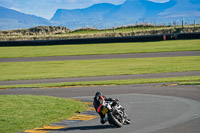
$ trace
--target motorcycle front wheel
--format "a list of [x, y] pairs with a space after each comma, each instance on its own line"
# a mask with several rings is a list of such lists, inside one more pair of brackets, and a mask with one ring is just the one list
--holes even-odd
[[123, 126], [123, 123], [122, 123], [117, 119], [113, 116], [112, 112], [108, 112], [107, 115], [108, 115], [108, 119], [109, 123], [119, 128]]

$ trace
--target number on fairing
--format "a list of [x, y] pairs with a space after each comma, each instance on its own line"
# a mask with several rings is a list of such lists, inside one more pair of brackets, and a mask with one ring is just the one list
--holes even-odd
[[108, 111], [107, 107], [106, 109], [105, 107], [102, 111], [102, 114], [105, 115]]

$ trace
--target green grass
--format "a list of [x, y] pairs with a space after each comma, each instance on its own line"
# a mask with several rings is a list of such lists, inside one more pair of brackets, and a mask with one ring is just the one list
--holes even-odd
[[178, 84], [180, 85], [200, 85], [200, 81], [195, 81], [197, 82], [182, 82]]
[[[124, 26], [118, 27], [114, 27], [114, 30], [113, 28], [98, 30], [100, 29], [94, 29], [88, 28], [78, 29], [73, 31], [68, 34], [73, 35], [87, 35], [96, 34], [113, 33], [125, 33], [136, 32], [141, 31], [139, 32], [146, 30], [144, 31], [149, 30], [159, 30], [170, 29], [174, 29], [174, 26], [154, 26], [148, 25], [150, 26], [141, 25], [133, 26], [129, 25], [131, 26]], [[190, 26], [186, 25], [183, 27], [188, 28], [186, 27], [190, 28], [189, 27], [193, 28], [195, 26], [193, 25]], [[182, 26], [177, 26], [177, 28], [182, 28]], [[196, 27], [199, 27], [199, 25], [196, 25]], [[67, 34], [66, 34], [64, 35], [69, 35]]]
[[125, 32], [126, 33], [134, 31], [133, 32], [143, 31], [146, 30], [144, 31], [151, 30], [161, 30], [168, 29], [172, 29], [175, 27], [164, 27], [160, 26], [154, 27], [151, 26], [147, 27], [141, 25], [141, 26], [136, 27], [132, 28], [131, 26], [129, 27], [123, 27], [125, 28], [121, 27], [115, 30], [115, 32], [121, 33]]
[[[197, 84], [199, 81], [200, 82], [200, 76], [186, 76], [184, 77], [177, 77], [159, 78], [141, 79], [136, 79], [118, 80], [111, 80], [97, 81], [93, 81], [75, 82], [70, 82], [56, 83], [38, 84], [33, 84], [15, 85], [0, 85], [0, 89], [20, 88], [37, 88], [54, 87], [59, 87], [76, 86], [89, 86], [98, 85], [96, 86], [105, 85], [119, 85], [136, 84], [153, 83], [158, 83], [175, 82], [189, 82], [191, 85], [191, 81], [198, 81], [198, 82], [193, 82]], [[181, 86], [181, 83], [180, 84]]]
[[28, 95], [24, 96], [16, 95], [3, 95], [1, 96], [0, 97], [0, 132], [3, 133], [10, 133], [21, 132], [25, 130], [26, 129], [32, 129], [36, 127], [41, 127], [41, 126], [66, 119], [74, 115], [78, 112], [80, 112], [86, 109], [87, 107], [88, 106], [80, 102], [68, 99], [58, 98], [46, 96], [32, 96]]
[[179, 40], [169, 41], [151, 42], [131, 43], [120, 43], [100, 44], [94, 44], [74, 45], [64, 45], [44, 46], [38, 46], [8, 47], [0, 47], [0, 58], [28, 57], [32, 57], [53, 56], [59, 56], [78, 55], [82, 55], [103, 54], [111, 54], [132, 53], [137, 53], [158, 52], [179, 51], [189, 51], [200, 50], [200, 40], [198, 39], [196, 40]]
[[200, 56], [187, 56], [183, 57], [168, 57], [146, 58], [139, 58], [117, 59], [110, 59], [88, 60], [79, 60], [67, 61], [33, 62], [27, 62], [5, 63], [0, 63], [0, 81], [11, 80], [35, 79], [59, 78], [68, 77], [81, 77], [96, 76], [115, 75], [136, 74], [159, 73], [172, 72], [193, 71], [200, 70]]
[[155, 27], [151, 26], [147, 27], [149, 26], [141, 26], [143, 25], [135, 27], [130, 26], [126, 27], [120, 27], [116, 28], [116, 26], [113, 30], [113, 28], [98, 30], [99, 29], [79, 29], [75, 30], [68, 34], [73, 35], [85, 35], [89, 34], [89, 35], [93, 34], [97, 34], [112, 33], [123, 33], [123, 32], [125, 33], [134, 32], [146, 30], [155, 30], [172, 29], [175, 27], [165, 27], [159, 26]]

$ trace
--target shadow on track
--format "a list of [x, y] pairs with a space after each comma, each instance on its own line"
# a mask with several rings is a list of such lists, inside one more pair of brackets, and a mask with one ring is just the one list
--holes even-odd
[[111, 125], [110, 125], [95, 125], [91, 126], [84, 126], [70, 127], [58, 130], [61, 131], [70, 131], [83, 130], [96, 130], [107, 129], [111, 128], [110, 129], [115, 127]]

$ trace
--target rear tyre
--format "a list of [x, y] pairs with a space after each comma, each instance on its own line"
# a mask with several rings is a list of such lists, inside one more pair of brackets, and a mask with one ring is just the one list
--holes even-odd
[[108, 112], [108, 119], [109, 123], [114, 125], [115, 126], [119, 128], [123, 126], [123, 123], [119, 122], [112, 114], [112, 112]]

